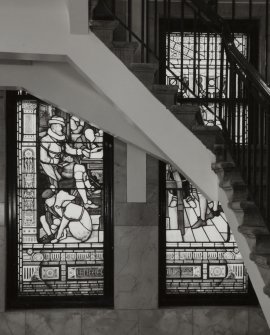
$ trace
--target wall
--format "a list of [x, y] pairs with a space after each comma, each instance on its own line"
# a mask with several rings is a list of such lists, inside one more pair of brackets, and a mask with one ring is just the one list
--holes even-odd
[[5, 133], [4, 92], [0, 90], [0, 270], [0, 335], [101, 335], [113, 334], [120, 335], [124, 334], [133, 335], [171, 335], [200, 335], [232, 334], [241, 335], [261, 335], [270, 334], [262, 313], [258, 307], [187, 307], [164, 309], [158, 309], [158, 161], [147, 155], [147, 203], [126, 203], [126, 144], [115, 139], [115, 158], [114, 169], [115, 191], [115, 310], [99, 309], [65, 309], [5, 311], [5, 235], [6, 231], [4, 215], [5, 197]]

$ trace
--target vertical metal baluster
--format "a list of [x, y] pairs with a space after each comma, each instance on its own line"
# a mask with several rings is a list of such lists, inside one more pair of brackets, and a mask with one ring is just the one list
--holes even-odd
[[253, 145], [253, 128], [252, 126], [254, 117], [253, 112], [252, 114], [254, 108], [253, 105], [253, 100], [250, 94], [249, 94], [251, 87], [250, 83], [248, 83], [247, 86], [247, 103], [248, 107], [247, 120], [247, 143], [248, 141], [247, 148], [247, 181], [249, 185], [251, 185], [252, 175], [251, 165], [252, 159], [253, 149], [252, 151]]
[[196, 75], [197, 77], [196, 69], [197, 53], [196, 55], [197, 47], [197, 23], [198, 17], [196, 12], [194, 12], [194, 44], [193, 61], [193, 92], [196, 93]]
[[227, 58], [227, 54], [226, 53], [224, 54], [226, 57], [226, 62], [225, 77], [226, 81], [225, 84], [225, 99], [226, 103], [225, 108], [225, 117], [224, 115], [226, 129], [229, 130], [229, 113], [230, 103], [227, 102], [230, 97], [229, 92], [229, 84], [230, 78], [229, 63]]
[[249, 20], [253, 19], [252, 18], [252, 16], [253, 12], [252, 14], [253, 10], [253, 4], [252, 0], [249, 0]]
[[[183, 69], [184, 53], [184, 27], [185, 9], [185, 0], [182, 0], [181, 5], [181, 68], [180, 70], [181, 76], [180, 80], [181, 84], [181, 92], [182, 93], [184, 89], [183, 84], [183, 79], [184, 73]], [[182, 94], [181, 94], [181, 98], [182, 98]]]
[[198, 93], [198, 97], [202, 97], [200, 93], [200, 48], [201, 44], [200, 33], [200, 20], [201, 14], [199, 10], [198, 14], [198, 18], [197, 31], [197, 43], [198, 57], [197, 80]]
[[158, 53], [158, 38], [157, 34], [158, 26], [158, 21], [157, 0], [154, 0], [154, 51], [156, 56]]
[[259, 170], [257, 173], [259, 176], [259, 182], [258, 180], [259, 188], [259, 202], [260, 208], [263, 212], [264, 208], [263, 200], [264, 198], [263, 194], [264, 192], [264, 165], [264, 140], [263, 142], [264, 134], [264, 107], [260, 103], [259, 108], [259, 144], [258, 148], [259, 152]]
[[130, 43], [132, 39], [132, 33], [131, 35], [132, 27], [132, 0], [128, 0], [128, 30], [129, 28], [128, 37], [129, 35], [128, 39]]
[[222, 120], [224, 117], [223, 112], [222, 114], [223, 108], [223, 101], [222, 103], [223, 95], [223, 89], [224, 83], [223, 78], [224, 72], [223, 74], [224, 68], [224, 45], [222, 41], [221, 42], [221, 62], [220, 67], [221, 65], [220, 72], [220, 80], [219, 87], [220, 85], [219, 100], [220, 100], [219, 105], [219, 120]]
[[[235, 21], [236, 6], [236, 1], [234, 0], [232, 0], [232, 20], [233, 26]], [[233, 37], [234, 35], [234, 29], [233, 31]]]
[[256, 167], [257, 157], [257, 152], [258, 146], [257, 148], [258, 140], [258, 128], [259, 124], [258, 123], [259, 115], [258, 111], [259, 112], [258, 108], [259, 108], [257, 101], [256, 102], [253, 111], [253, 146], [253, 150], [252, 170], [252, 181], [254, 189], [253, 190], [253, 194], [255, 199], [258, 200], [257, 180], [257, 171]]
[[116, 15], [116, 0], [112, 0], [112, 11], [113, 15]]
[[[169, 38], [170, 38], [168, 29], [168, 25], [167, 8], [167, 0], [163, 0], [163, 15], [164, 19], [165, 35], [165, 39], [166, 47], [168, 44]], [[169, 60], [170, 55], [170, 51], [167, 47], [166, 58], [166, 66], [169, 67], [170, 67]]]
[[[215, 87], [214, 106], [214, 125], [216, 125], [217, 119], [217, 114], [219, 113], [219, 109], [217, 104], [217, 100], [218, 96], [217, 97], [218, 87], [218, 79], [217, 81], [218, 75], [218, 63], [217, 65], [219, 58], [218, 50], [218, 46], [217, 39], [218, 41], [218, 36], [219, 35], [215, 34]], [[215, 11], [217, 15], [218, 13], [218, 0], [216, 0], [215, 5]], [[220, 35], [219, 38], [221, 38]], [[220, 73], [220, 68], [219, 71]]]
[[[141, 41], [144, 42], [145, 38], [145, 0], [141, 0]], [[144, 46], [142, 43], [141, 48], [141, 62], [144, 63], [145, 57]]]
[[169, 52], [168, 53], [168, 61], [170, 65], [170, 47], [171, 41], [170, 37], [171, 33], [171, 17], [170, 19], [171, 13], [171, 0], [168, 0], [167, 7], [167, 27], [168, 39], [167, 43]]
[[239, 76], [238, 75], [236, 76], [237, 82], [237, 90], [236, 99], [238, 100], [237, 103], [237, 123], [236, 127], [237, 131], [236, 135], [237, 141], [237, 162], [239, 166], [240, 160], [240, 149], [241, 151], [240, 142], [240, 134], [241, 112], [241, 106], [240, 102], [241, 96], [241, 80]]
[[246, 121], [247, 123], [246, 117], [246, 113], [247, 107], [246, 98], [245, 85], [243, 81], [242, 83], [242, 96], [241, 98], [243, 102], [242, 119], [242, 129], [241, 127], [242, 135], [242, 140], [241, 138], [242, 146], [242, 150], [241, 163], [244, 179], [248, 178], [247, 177], [247, 173], [246, 164], [247, 166], [246, 157]]
[[216, 98], [218, 86], [217, 85], [217, 71], [218, 63], [217, 65], [218, 59], [218, 51], [217, 53], [218, 47], [218, 40], [220, 37], [221, 36], [215, 33], [215, 49], [214, 51], [215, 55], [215, 59], [214, 78], [214, 97], [213, 95], [214, 101], [214, 122], [216, 125], [217, 111]]
[[267, 106], [266, 121], [266, 151], [267, 149], [266, 157], [267, 155], [266, 162], [266, 199], [265, 203], [266, 211], [266, 216], [268, 227], [270, 227], [269, 223], [270, 221], [270, 108], [268, 107]]
[[146, 0], [146, 61], [148, 64], [149, 60], [149, 1], [151, 0]]
[[231, 132], [233, 147], [233, 153], [235, 153], [236, 147], [236, 123], [236, 80], [236, 73], [235, 64], [231, 64], [231, 70], [232, 76], [231, 89], [230, 100], [232, 101], [231, 108], [231, 115], [230, 113], [231, 119]]
[[264, 0], [266, 1], [265, 10], [265, 81], [268, 82], [268, 58], [269, 44], [268, 40], [269, 28], [269, 19], [268, 14], [269, 16], [269, 0]]
[[209, 55], [210, 51], [210, 38], [209, 29], [207, 26], [207, 51], [206, 68], [207, 68], [206, 73], [206, 97], [207, 101], [209, 97], [209, 69], [210, 53]]

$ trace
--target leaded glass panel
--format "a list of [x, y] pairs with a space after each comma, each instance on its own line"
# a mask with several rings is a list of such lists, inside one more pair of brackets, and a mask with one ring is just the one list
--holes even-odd
[[165, 221], [162, 222], [166, 227], [166, 294], [170, 295], [193, 294], [244, 294], [248, 292], [248, 275], [243, 263], [242, 257], [240, 253], [221, 206], [218, 202], [209, 201], [184, 177], [175, 169], [167, 163], [166, 168], [166, 188], [162, 191], [166, 193], [165, 199], [166, 207]]
[[[166, 46], [167, 64], [169, 68], [173, 70], [174, 74], [186, 83], [190, 91], [180, 85], [181, 96], [184, 98], [193, 98], [192, 92], [194, 87], [196, 96], [203, 98], [207, 96], [209, 98], [214, 98], [227, 97], [229, 94], [229, 88], [227, 84], [230, 78], [224, 78], [224, 80], [220, 80], [222, 64], [226, 65], [227, 59], [222, 46], [222, 39], [220, 35], [212, 33], [207, 33], [201, 32], [196, 34], [193, 32], [171, 32], [166, 40]], [[246, 34], [240, 33], [234, 33], [234, 39], [235, 45], [244, 56], [247, 56], [247, 47], [248, 39]], [[167, 84], [176, 85], [181, 82], [175, 80], [175, 77], [167, 70], [166, 76], [167, 80]], [[240, 96], [239, 86], [236, 84], [236, 97]]]
[[[105, 272], [104, 267], [104, 237], [104, 231], [110, 223], [105, 214], [105, 209], [109, 205], [104, 203], [108, 186], [104, 180], [104, 135], [103, 131], [73, 115], [64, 112], [33, 97], [22, 94], [17, 97], [17, 149], [16, 216], [15, 220], [17, 235], [17, 278], [16, 289], [18, 297], [88, 297], [105, 296], [104, 281]], [[106, 169], [108, 175], [108, 165]]]
[[[222, 39], [220, 35], [213, 33], [189, 31], [191, 32], [171, 32], [166, 34], [166, 62], [167, 66], [166, 75], [166, 83], [170, 85], [178, 85], [179, 89], [178, 96], [181, 103], [185, 103], [185, 100], [192, 104], [192, 99], [197, 98], [196, 102], [200, 105], [205, 126], [206, 125], [216, 125], [222, 128], [219, 117], [225, 121], [229, 113], [233, 112], [240, 125], [234, 135], [237, 143], [246, 143], [247, 139], [243, 132], [242, 124], [243, 117], [246, 130], [248, 127], [248, 105], [246, 100], [244, 84], [242, 79], [238, 75], [231, 71], [231, 67], [230, 63], [227, 59], [226, 53], [222, 44]], [[234, 43], [238, 50], [246, 57], [248, 56], [248, 35], [244, 33], [234, 33]], [[232, 85], [234, 88], [232, 92]]]

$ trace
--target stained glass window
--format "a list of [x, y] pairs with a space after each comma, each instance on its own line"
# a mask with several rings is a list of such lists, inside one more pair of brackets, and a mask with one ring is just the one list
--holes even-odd
[[[187, 90], [184, 86], [181, 89], [182, 96], [188, 98], [193, 98], [191, 92], [195, 86], [195, 94], [199, 97], [204, 98], [207, 93], [208, 98], [220, 98], [220, 91], [223, 97], [227, 97], [229, 88], [226, 84], [226, 79], [220, 80], [222, 64], [226, 64], [227, 59], [222, 46], [222, 39], [218, 34], [201, 32], [196, 34], [193, 32], [182, 32], [184, 33], [174, 32], [169, 34], [169, 44], [167, 39], [167, 62], [169, 66], [178, 77], [182, 76], [181, 71], [183, 71], [183, 79], [190, 89], [191, 91]], [[240, 33], [235, 33], [234, 36], [235, 40], [235, 44], [239, 51], [245, 56], [247, 56], [247, 49], [248, 39], [246, 34]], [[175, 85], [179, 83], [171, 73], [167, 70], [167, 83]], [[219, 86], [222, 82], [223, 87]], [[236, 92], [236, 96], [238, 96], [238, 92]], [[183, 56], [181, 54], [183, 50]]]
[[[250, 297], [250, 290], [248, 276], [244, 263], [220, 203], [208, 200], [182, 175], [170, 165], [161, 163], [161, 187], [160, 191], [161, 205], [161, 238], [165, 246], [161, 255], [161, 261], [164, 276], [161, 285], [161, 303], [175, 302], [184, 303], [203, 303], [203, 298], [200, 302], [200, 296], [209, 297], [235, 295], [235, 303], [241, 303]], [[233, 298], [228, 301], [232, 305]], [[213, 305], [218, 301], [212, 300]], [[223, 303], [221, 298], [218, 303]], [[241, 294], [243, 299], [239, 298]]]
[[[172, 85], [179, 85], [179, 91], [178, 96], [183, 104], [187, 99], [190, 103], [195, 97], [203, 102], [200, 105], [203, 119], [205, 125], [217, 125], [221, 127], [219, 116], [225, 119], [232, 99], [235, 101], [235, 114], [239, 114], [235, 118], [242, 122], [243, 114], [245, 118], [245, 129], [248, 129], [248, 107], [245, 98], [245, 92], [242, 80], [236, 75], [232, 77], [231, 66], [227, 59], [226, 53], [222, 44], [222, 39], [220, 35], [214, 33], [213, 32], [170, 32], [166, 38], [166, 60], [167, 66], [173, 73], [166, 69], [166, 83]], [[238, 50], [246, 57], [248, 56], [248, 35], [245, 33], [234, 33], [234, 43]], [[248, 140], [243, 135], [243, 129], [240, 125], [235, 135], [238, 143]], [[232, 80], [234, 88], [232, 93]]]
[[[13, 217], [12, 230], [15, 234], [16, 254], [9, 255], [17, 265], [13, 269], [16, 281], [11, 280], [9, 292], [13, 301], [32, 301], [36, 297], [45, 298], [53, 297], [55, 302], [62, 299], [80, 297], [84, 302], [98, 301], [108, 295], [108, 279], [105, 275], [105, 262], [112, 260], [112, 256], [106, 254], [105, 246], [111, 243], [111, 239], [108, 235], [110, 223], [110, 191], [111, 185], [108, 171], [113, 168], [109, 152], [112, 146], [110, 137], [101, 130], [75, 116], [64, 112], [35, 98], [19, 92], [16, 98], [11, 94], [9, 109], [14, 105], [16, 109], [16, 125], [10, 123], [9, 127], [16, 127], [16, 153], [12, 152], [9, 162], [16, 163], [16, 175], [12, 176], [16, 193], [13, 212], [8, 213]], [[11, 146], [13, 137], [10, 130]], [[113, 268], [108, 264], [108, 270]], [[15, 112], [8, 109], [8, 113]]]

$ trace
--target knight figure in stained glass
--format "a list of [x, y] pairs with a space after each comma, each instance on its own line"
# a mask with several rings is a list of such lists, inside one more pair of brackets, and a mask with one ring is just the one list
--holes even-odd
[[[110, 169], [112, 156], [104, 146], [105, 140], [107, 146], [112, 141], [109, 135], [103, 133], [103, 131], [73, 115], [68, 114], [25, 93], [18, 92], [15, 103], [17, 103], [17, 131], [15, 145], [17, 153], [16, 212], [12, 212], [16, 225], [17, 241], [12, 248], [17, 250], [18, 273], [13, 273], [12, 288], [8, 288], [10, 299], [16, 307], [19, 300], [25, 301], [32, 296], [41, 298], [37, 305], [42, 303], [42, 297], [56, 297], [65, 299], [69, 297], [81, 297], [86, 304], [91, 304], [91, 298], [99, 296], [103, 299], [105, 295], [104, 286], [109, 280], [105, 275], [105, 246], [112, 242], [110, 238], [105, 239], [105, 228], [110, 224], [111, 214], [110, 203], [111, 173]], [[10, 93], [10, 102], [14, 104], [14, 93]], [[107, 290], [106, 297], [112, 294]], [[105, 218], [105, 209], [107, 214]]]

